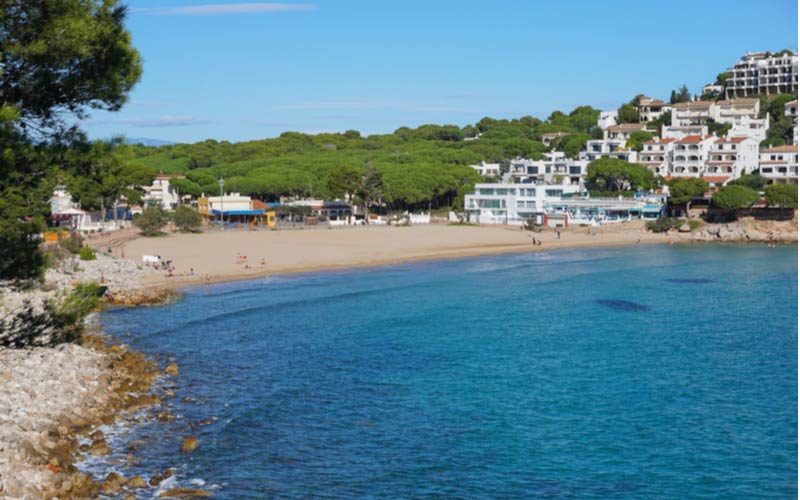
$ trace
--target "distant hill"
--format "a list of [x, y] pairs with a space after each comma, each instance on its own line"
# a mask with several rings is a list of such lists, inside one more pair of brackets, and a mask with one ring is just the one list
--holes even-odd
[[177, 144], [175, 142], [157, 139], [149, 138], [126, 138], [126, 142], [129, 144], [141, 144], [147, 146], [152, 146], [156, 147], [160, 146]]

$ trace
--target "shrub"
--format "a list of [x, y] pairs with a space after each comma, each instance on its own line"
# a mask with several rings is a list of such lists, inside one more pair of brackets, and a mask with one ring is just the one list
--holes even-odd
[[88, 261], [97, 259], [96, 258], [95, 251], [92, 249], [88, 247], [82, 247], [79, 252], [80, 261], [81, 260]]
[[647, 223], [647, 229], [655, 233], [661, 233], [666, 232], [672, 229], [677, 229], [683, 222], [674, 218], [666, 217], [662, 217], [658, 219]]
[[197, 231], [202, 225], [202, 217], [193, 209], [186, 205], [179, 205], [176, 209], [173, 218], [176, 227], [182, 231]]
[[72, 254], [78, 254], [83, 246], [83, 238], [77, 233], [73, 233], [67, 237], [60, 240], [59, 245], [63, 248], [67, 250]]
[[134, 224], [140, 229], [143, 235], [148, 236], [155, 236], [160, 234], [162, 228], [167, 222], [167, 217], [165, 212], [159, 207], [151, 207], [144, 210], [142, 214], [138, 215], [134, 220]]

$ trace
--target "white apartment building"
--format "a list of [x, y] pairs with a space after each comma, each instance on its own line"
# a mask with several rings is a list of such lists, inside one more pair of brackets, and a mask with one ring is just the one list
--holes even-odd
[[511, 162], [511, 174], [519, 183], [534, 184], [572, 184], [579, 185], [586, 174], [589, 160], [575, 160], [567, 158], [564, 152], [555, 151], [545, 154], [545, 159], [536, 161], [527, 159], [516, 159]]
[[537, 223], [544, 224], [545, 220], [545, 207], [547, 203], [559, 201], [565, 196], [574, 196], [580, 194], [580, 187], [576, 185], [544, 185], [540, 186], [529, 184], [486, 183], [475, 185], [474, 192], [465, 196], [465, 211], [469, 214], [470, 220], [485, 224], [498, 224], [521, 225], [527, 220], [533, 220]]
[[621, 140], [625, 142], [629, 139], [632, 133], [639, 131], [646, 131], [646, 123], [631, 123], [627, 124], [613, 125], [603, 130], [603, 138], [607, 140]]
[[486, 163], [482, 161], [480, 164], [474, 165], [470, 165], [470, 167], [476, 170], [480, 175], [485, 176], [500, 176], [500, 163]]
[[691, 102], [678, 103], [674, 104], [671, 111], [672, 115], [671, 122], [672, 126], [684, 126], [702, 124], [706, 123], [712, 116], [712, 111], [713, 101], [689, 101]]
[[151, 186], [147, 186], [143, 187], [145, 192], [143, 199], [146, 206], [160, 206], [162, 209], [170, 211], [175, 209], [180, 201], [179, 193], [170, 186], [170, 179], [182, 179], [186, 177], [182, 175], [175, 175], [159, 174], [154, 179]]
[[639, 122], [646, 123], [657, 119], [662, 115], [668, 112], [671, 112], [671, 108], [670, 104], [660, 100], [651, 98], [647, 96], [641, 96], [638, 101]]
[[708, 129], [707, 125], [697, 125], [677, 126], [673, 125], [671, 126], [662, 127], [662, 132], [661, 134], [662, 138], [677, 139], [681, 139], [685, 137], [695, 135], [704, 136], [708, 135]]
[[733, 124], [744, 118], [749, 118], [753, 120], [758, 119], [760, 108], [760, 100], [756, 98], [736, 98], [717, 101], [710, 107], [711, 117], [715, 122]]
[[708, 179], [713, 177], [716, 182], [726, 182], [746, 174], [751, 174], [758, 169], [759, 158], [758, 141], [752, 137], [744, 136], [729, 136], [725, 138], [720, 138], [712, 145], [703, 175]]
[[610, 111], [602, 111], [598, 117], [597, 125], [600, 129], [604, 130], [609, 127], [617, 124], [618, 118], [618, 110], [612, 110]]
[[631, 162], [637, 162], [637, 151], [627, 148], [627, 139], [598, 139], [586, 141], [586, 151], [581, 151], [579, 156], [580, 160], [585, 160], [590, 162], [602, 158], [615, 158]]
[[671, 175], [677, 177], [702, 177], [704, 173], [706, 159], [710, 150], [718, 138], [712, 134], [708, 136], [688, 136], [674, 142], [671, 171]]
[[729, 71], [733, 74], [726, 82], [726, 97], [744, 97], [758, 92], [766, 95], [798, 92], [798, 55], [772, 55], [768, 52], [751, 53], [747, 52]]
[[662, 138], [656, 137], [644, 143], [643, 149], [639, 154], [639, 163], [645, 166], [655, 175], [666, 176], [670, 174], [672, 152], [677, 139], [673, 138]]
[[794, 100], [785, 104], [785, 116], [789, 118], [793, 126], [792, 131], [791, 137], [792, 141], [791, 144], [798, 145], [798, 129], [797, 125], [798, 107], [798, 100]]
[[798, 184], [798, 149], [797, 145], [788, 145], [784, 146], [774, 147], [760, 152], [759, 171], [760, 175], [770, 180], [770, 183], [781, 184]]

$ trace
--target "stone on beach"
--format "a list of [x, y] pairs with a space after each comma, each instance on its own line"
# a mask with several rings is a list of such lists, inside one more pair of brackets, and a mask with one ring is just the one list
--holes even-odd
[[196, 438], [192, 436], [185, 438], [182, 444], [180, 449], [181, 453], [190, 453], [196, 450], [198, 446], [198, 442]]

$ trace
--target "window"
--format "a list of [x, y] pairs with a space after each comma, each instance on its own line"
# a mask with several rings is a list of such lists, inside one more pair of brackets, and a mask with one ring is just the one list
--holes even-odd
[[563, 190], [557, 189], [547, 189], [546, 192], [546, 196], [551, 197], [558, 197], [562, 196]]
[[575, 175], [580, 175], [581, 173], [581, 167], [579, 166], [570, 166], [569, 169], [569, 173]]
[[538, 174], [539, 172], [539, 171], [538, 167], [534, 166], [530, 166], [528, 167], [527, 168], [527, 173], [530, 174]]
[[546, 174], [550, 174], [551, 172], [551, 168], [552, 167], [548, 166], [544, 169], [546, 170]]
[[479, 188], [479, 194], [482, 195], [494, 195], [494, 189], [481, 188], [480, 190]]

